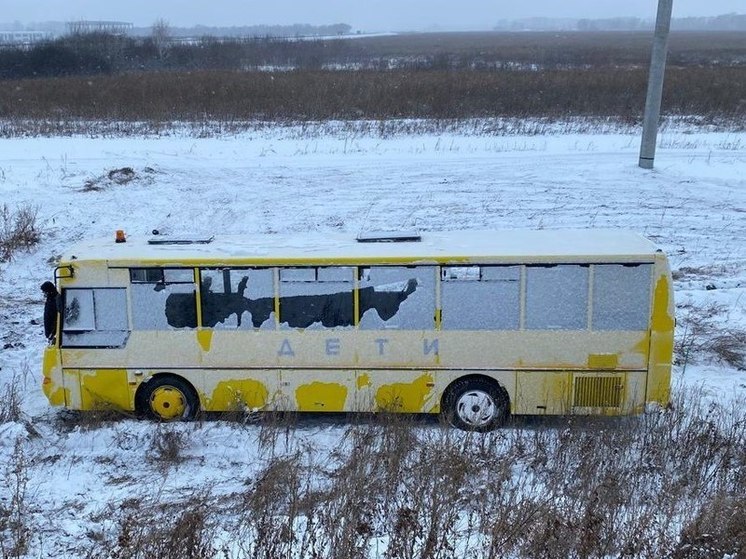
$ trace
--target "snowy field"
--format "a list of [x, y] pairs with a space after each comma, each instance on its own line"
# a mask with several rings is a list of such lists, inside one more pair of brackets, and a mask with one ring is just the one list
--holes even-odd
[[[0, 556], [22, 535], [28, 557], [84, 557], [91, 548], [121, 539], [121, 527], [114, 522], [136, 501], [181, 502], [196, 495], [227, 503], [242, 493], [271, 456], [300, 453], [318, 469], [349, 441], [348, 425], [341, 419], [302, 418], [279, 434], [258, 423], [216, 420], [187, 425], [162, 426], [125, 418], [93, 424], [49, 408], [40, 388], [43, 301], [38, 285], [52, 278], [53, 261], [71, 242], [125, 230], [130, 236], [149, 235], [152, 229], [171, 234], [347, 232], [351, 237], [363, 230], [417, 229], [422, 230], [502, 229], [623, 228], [644, 233], [670, 255], [676, 285], [678, 362], [674, 374], [675, 391], [698, 390], [712, 403], [746, 399], [746, 376], [742, 360], [728, 363], [712, 341], [731, 335], [735, 341], [746, 331], [746, 134], [670, 127], [662, 134], [654, 172], [637, 168], [639, 136], [627, 133], [496, 136], [463, 134], [367, 136], [329, 132], [311, 135], [286, 128], [269, 128], [228, 137], [202, 139], [178, 134], [169, 137], [123, 138], [54, 137], [0, 140], [0, 203], [12, 210], [29, 204], [37, 208], [42, 240], [30, 253], [20, 252], [0, 267], [0, 395], [9, 394], [12, 383], [21, 397], [21, 417], [0, 424], [0, 510], [10, 511], [2, 536], [7, 540]], [[213, 532], [229, 557], [253, 556], [232, 537], [226, 523], [219, 522]], [[368, 556], [384, 556], [388, 539], [376, 533], [365, 541]], [[440, 430], [436, 421], [412, 424], [415, 437]], [[167, 443], [177, 441], [173, 464], [154, 433]], [[111, 173], [128, 166], [134, 173]]]

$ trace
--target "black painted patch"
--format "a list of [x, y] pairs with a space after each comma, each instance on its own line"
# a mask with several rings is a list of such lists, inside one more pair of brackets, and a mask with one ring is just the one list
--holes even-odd
[[405, 288], [400, 291], [376, 291], [374, 287], [367, 287], [359, 290], [359, 296], [360, 312], [361, 316], [368, 310], [375, 309], [381, 319], [386, 321], [392, 318], [399, 310], [401, 303], [409, 297], [416, 289], [418, 284], [416, 279], [413, 278], [408, 280]]
[[[315, 323], [320, 323], [327, 328], [351, 326], [354, 324], [354, 308], [353, 295], [351, 291], [320, 295], [301, 295], [280, 297], [280, 314], [282, 322], [293, 328], [306, 328]], [[268, 319], [274, 308], [274, 299], [270, 297], [249, 299], [243, 295], [249, 278], [243, 277], [236, 293], [213, 293], [206, 289], [209, 285], [203, 286], [202, 296], [202, 326], [213, 327], [226, 321], [232, 314], [236, 314], [238, 327], [241, 326], [243, 312], [250, 312], [253, 327], [258, 328]], [[417, 288], [417, 279], [410, 279], [404, 289], [399, 291], [376, 291], [373, 286], [359, 289], [360, 315], [373, 308], [382, 320], [387, 321], [397, 314], [401, 305]], [[170, 294], [166, 301], [166, 315], [169, 325], [176, 328], [196, 327], [196, 310], [194, 306], [194, 293], [189, 294]]]
[[352, 290], [338, 293], [318, 295], [301, 295], [280, 297], [280, 315], [282, 323], [294, 328], [306, 328], [317, 322], [328, 328], [350, 326], [354, 325], [354, 304]]
[[166, 300], [165, 311], [168, 324], [175, 328], [197, 328], [197, 320], [195, 300], [195, 292], [189, 293], [175, 293], [169, 294]]

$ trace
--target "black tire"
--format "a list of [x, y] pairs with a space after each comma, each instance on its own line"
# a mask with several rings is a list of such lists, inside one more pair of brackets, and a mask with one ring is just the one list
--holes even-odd
[[457, 381], [448, 388], [442, 399], [441, 412], [452, 426], [466, 431], [487, 432], [502, 426], [508, 419], [510, 412], [510, 401], [507, 392], [495, 381], [484, 378], [469, 378]]
[[136, 397], [136, 408], [138, 413], [153, 420], [166, 421], [191, 420], [195, 418], [200, 408], [199, 399], [193, 387], [186, 381], [179, 377], [167, 375], [153, 378], [141, 385]]

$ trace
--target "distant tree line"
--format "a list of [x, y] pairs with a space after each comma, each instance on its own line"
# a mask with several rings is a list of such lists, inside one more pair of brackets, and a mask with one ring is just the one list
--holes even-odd
[[[654, 20], [649, 18], [625, 17], [620, 17], [600, 19], [585, 19], [534, 17], [514, 20], [501, 20], [492, 28], [497, 31], [640, 31], [652, 30], [654, 26]], [[746, 31], [746, 14], [731, 13], [712, 17], [697, 17], [673, 18], [671, 26], [674, 31]]]
[[746, 31], [746, 14], [740, 14], [732, 13], [713, 17], [698, 17], [674, 18], [672, 22], [672, 28], [675, 30], [701, 30], [724, 31]]
[[[200, 25], [192, 27], [169, 27], [171, 36], [175, 38], [213, 36], [226, 38], [267, 37], [283, 38], [300, 37], [327, 37], [347, 35], [351, 33], [352, 27], [344, 22], [326, 25], [316, 25], [304, 24], [282, 25], [225, 26], [221, 27]], [[151, 34], [151, 27], [135, 27], [130, 34], [137, 36], [147, 36]]]
[[[315, 37], [346, 35], [351, 33], [352, 27], [344, 22], [324, 25], [296, 24], [288, 25], [211, 26], [200, 25], [189, 27], [169, 26], [172, 37], [199, 37], [207, 35], [221, 37]], [[67, 31], [67, 23], [54, 21], [29, 23], [25, 24], [19, 21], [13, 22], [0, 22], [0, 31], [44, 31], [56, 36], [64, 35]], [[151, 27], [134, 27], [127, 31], [129, 35], [143, 37], [151, 35]]]
[[[733, 13], [712, 17], [698, 17], [674, 18], [671, 23], [672, 31], [746, 31], [746, 14], [742, 15]], [[653, 20], [630, 17], [613, 18], [592, 20], [588, 19], [578, 20], [577, 27], [578, 31], [631, 31], [652, 29], [654, 25]]]
[[219, 69], [250, 70], [262, 67], [275, 67], [279, 69], [319, 69], [326, 60], [348, 61], [358, 56], [353, 42], [334, 40], [299, 40], [267, 38], [224, 39], [207, 36], [189, 41], [173, 42], [166, 29], [154, 27], [154, 34], [142, 38], [101, 33], [92, 33], [69, 35], [27, 47], [14, 47], [0, 48], [0, 79], [17, 79], [35, 77], [53, 77], [79, 75], [114, 74], [137, 71]]
[[[250, 38], [221, 38], [206, 36], [200, 38], [174, 40], [167, 22], [159, 21], [152, 27], [149, 37], [137, 37], [99, 33], [74, 34], [24, 47], [14, 46], [0, 48], [0, 80], [72, 76], [115, 75], [161, 71], [188, 72], [207, 70], [224, 70], [242, 72], [278, 72], [311, 70], [356, 71], [384, 71], [519, 72], [539, 72], [551, 70], [634, 69], [648, 64], [650, 53], [650, 36], [649, 32], [525, 33], [458, 33], [401, 35], [348, 39]], [[672, 66], [703, 66], [746, 67], [746, 43], [743, 31], [713, 33], [693, 32], [672, 34], [669, 49], [669, 61]]]

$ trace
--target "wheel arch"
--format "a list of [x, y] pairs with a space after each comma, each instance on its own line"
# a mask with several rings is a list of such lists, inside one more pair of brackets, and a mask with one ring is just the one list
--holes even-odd
[[485, 381], [493, 385], [497, 390], [501, 391], [509, 404], [509, 408], [512, 414], [512, 402], [510, 396], [510, 394], [504, 385], [494, 378], [484, 374], [474, 373], [458, 377], [451, 382], [450, 382], [444, 390], [441, 396], [440, 403], [441, 409], [442, 409], [451, 393], [455, 389], [461, 384], [476, 380]]
[[175, 379], [181, 383], [185, 384], [198, 404], [199, 410], [203, 409], [203, 403], [199, 392], [191, 381], [187, 378], [179, 374], [166, 371], [155, 373], [151, 375], [137, 386], [134, 397], [135, 413], [142, 415], [147, 412], [147, 407], [145, 399], [149, 383], [161, 379], [166, 380], [170, 378]]

